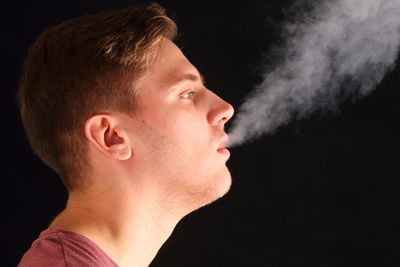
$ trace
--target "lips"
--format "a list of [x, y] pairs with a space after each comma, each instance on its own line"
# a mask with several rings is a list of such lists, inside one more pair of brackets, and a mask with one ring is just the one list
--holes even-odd
[[224, 154], [229, 154], [229, 152], [225, 147], [228, 142], [229, 136], [226, 134], [224, 134], [220, 140], [220, 144], [217, 150], [217, 152]]

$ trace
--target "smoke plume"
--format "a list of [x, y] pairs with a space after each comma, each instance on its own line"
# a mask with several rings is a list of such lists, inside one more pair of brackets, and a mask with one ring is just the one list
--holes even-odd
[[284, 25], [282, 35], [284, 41], [282, 47], [274, 47], [273, 52], [280, 53], [281, 59], [279, 63], [268, 68], [263, 75], [263, 80], [247, 98], [239, 109], [230, 131], [230, 146], [240, 145], [248, 141], [266, 134], [270, 134], [279, 127], [288, 123], [294, 119], [302, 119], [316, 111], [325, 111], [335, 110], [342, 101], [349, 98], [356, 99], [363, 97], [372, 91], [383, 78], [385, 74], [393, 68], [399, 51], [400, 37], [400, 0], [325, 0], [313, 1], [299, 0], [289, 10], [296, 10]]

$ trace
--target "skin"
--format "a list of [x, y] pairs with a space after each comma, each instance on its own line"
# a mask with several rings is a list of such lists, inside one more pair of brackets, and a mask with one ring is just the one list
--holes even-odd
[[50, 228], [60, 228], [80, 233], [93, 241], [120, 266], [148, 266], [180, 220], [189, 213], [221, 197], [229, 190], [231, 183], [231, 176], [225, 164], [229, 157], [229, 152], [219, 150], [224, 136], [224, 125], [233, 115], [233, 107], [205, 87], [197, 70], [187, 59], [174, 43], [164, 38], [161, 43], [158, 58], [138, 86], [138, 97], [137, 106], [131, 116], [117, 112], [99, 114], [88, 119], [85, 125], [85, 133], [88, 141], [92, 170], [88, 180], [88, 186], [71, 190], [66, 209], [51, 223]]

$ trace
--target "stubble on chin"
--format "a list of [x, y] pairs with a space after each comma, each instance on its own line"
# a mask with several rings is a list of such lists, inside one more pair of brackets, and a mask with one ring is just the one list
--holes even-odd
[[213, 177], [213, 182], [208, 183], [193, 189], [188, 195], [187, 193], [188, 202], [190, 202], [194, 210], [210, 204], [216, 201], [226, 195], [229, 191], [231, 187], [232, 181], [231, 175], [228, 170], [225, 170], [224, 174], [220, 175], [217, 177]]

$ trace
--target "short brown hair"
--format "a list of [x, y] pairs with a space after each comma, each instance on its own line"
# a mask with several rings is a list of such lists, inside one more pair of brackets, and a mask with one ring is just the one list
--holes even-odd
[[162, 37], [172, 40], [176, 37], [176, 25], [166, 14], [161, 5], [155, 4], [140, 5], [127, 9], [104, 12], [96, 15], [88, 15], [66, 21], [58, 25], [45, 29], [30, 48], [23, 66], [17, 100], [26, 134], [33, 151], [47, 165], [59, 174], [68, 189], [83, 181], [90, 167], [87, 152], [87, 142], [84, 131], [85, 120], [98, 113], [114, 110], [128, 114], [133, 112], [135, 89], [134, 83], [154, 59]]

